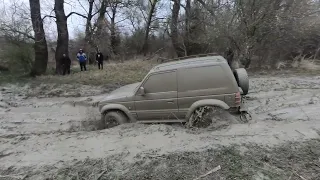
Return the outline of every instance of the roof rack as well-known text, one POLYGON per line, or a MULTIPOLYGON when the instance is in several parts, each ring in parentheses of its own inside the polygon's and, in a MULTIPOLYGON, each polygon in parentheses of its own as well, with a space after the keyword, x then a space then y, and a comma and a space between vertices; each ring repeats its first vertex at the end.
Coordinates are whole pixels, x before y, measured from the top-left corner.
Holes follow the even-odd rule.
POLYGON ((216 53, 209 53, 207 54, 200 54, 187 56, 175 58, 173 59, 163 59, 159 60, 162 62, 160 63, 175 61, 183 60, 191 58, 203 57, 212 56, 216 56, 220 54, 216 53))

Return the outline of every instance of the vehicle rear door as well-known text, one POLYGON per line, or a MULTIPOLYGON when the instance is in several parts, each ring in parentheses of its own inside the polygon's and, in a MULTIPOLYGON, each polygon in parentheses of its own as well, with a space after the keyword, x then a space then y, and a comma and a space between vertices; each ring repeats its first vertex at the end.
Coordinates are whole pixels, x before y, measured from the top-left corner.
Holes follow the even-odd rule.
POLYGON ((195 67, 179 69, 177 74, 178 88, 178 105, 179 109, 178 118, 185 118, 186 114, 188 111, 191 105, 197 101, 205 99, 215 99, 219 100, 224 101, 224 96, 228 90, 228 86, 229 80, 223 71, 223 69, 218 65, 212 65, 214 66, 195 67))

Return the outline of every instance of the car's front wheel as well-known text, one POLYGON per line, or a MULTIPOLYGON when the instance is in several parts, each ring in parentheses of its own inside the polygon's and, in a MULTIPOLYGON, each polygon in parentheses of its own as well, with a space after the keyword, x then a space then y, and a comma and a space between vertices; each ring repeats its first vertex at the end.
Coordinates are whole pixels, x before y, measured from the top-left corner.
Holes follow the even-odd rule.
POLYGON ((105 129, 114 127, 128 122, 128 120, 127 116, 123 113, 119 111, 113 111, 105 113, 102 115, 101 122, 104 129, 105 129))

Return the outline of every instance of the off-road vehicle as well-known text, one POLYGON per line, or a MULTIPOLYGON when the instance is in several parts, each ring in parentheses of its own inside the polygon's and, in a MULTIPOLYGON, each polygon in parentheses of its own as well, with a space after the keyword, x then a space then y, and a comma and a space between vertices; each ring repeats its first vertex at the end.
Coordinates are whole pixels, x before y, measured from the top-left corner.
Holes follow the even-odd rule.
POLYGON ((204 112, 210 107, 214 109, 221 109, 236 112, 240 112, 242 95, 247 95, 249 88, 249 82, 246 70, 241 68, 239 69, 231 70, 226 60, 222 56, 214 55, 191 57, 182 60, 160 64, 151 69, 144 79, 140 82, 124 86, 111 92, 106 98, 99 103, 99 109, 102 115, 102 122, 105 128, 112 127, 116 125, 130 122, 151 123, 186 122, 191 122, 192 117, 197 112, 200 119, 203 114, 199 115, 199 111, 204 112))

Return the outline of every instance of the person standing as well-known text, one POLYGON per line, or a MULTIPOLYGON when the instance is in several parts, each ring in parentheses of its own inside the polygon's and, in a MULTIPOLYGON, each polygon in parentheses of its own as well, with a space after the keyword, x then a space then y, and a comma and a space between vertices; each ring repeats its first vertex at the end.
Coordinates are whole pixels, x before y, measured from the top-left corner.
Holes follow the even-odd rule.
POLYGON ((233 60, 234 56, 234 52, 233 51, 230 47, 226 49, 228 50, 225 52, 225 57, 227 61, 229 66, 230 66, 231 69, 232 67, 233 60))
POLYGON ((65 73, 70 74, 71 60, 66 54, 63 54, 63 55, 60 60, 63 72, 63 75, 67 74, 65 73))
POLYGON ((86 63, 87 59, 86 55, 82 49, 81 48, 77 54, 77 58, 79 62, 81 71, 84 71, 82 70, 86 71, 86 63))
POLYGON ((98 64, 98 68, 101 69, 99 68, 103 69, 103 62, 104 58, 103 54, 99 51, 98 52, 96 55, 96 60, 98 64))

